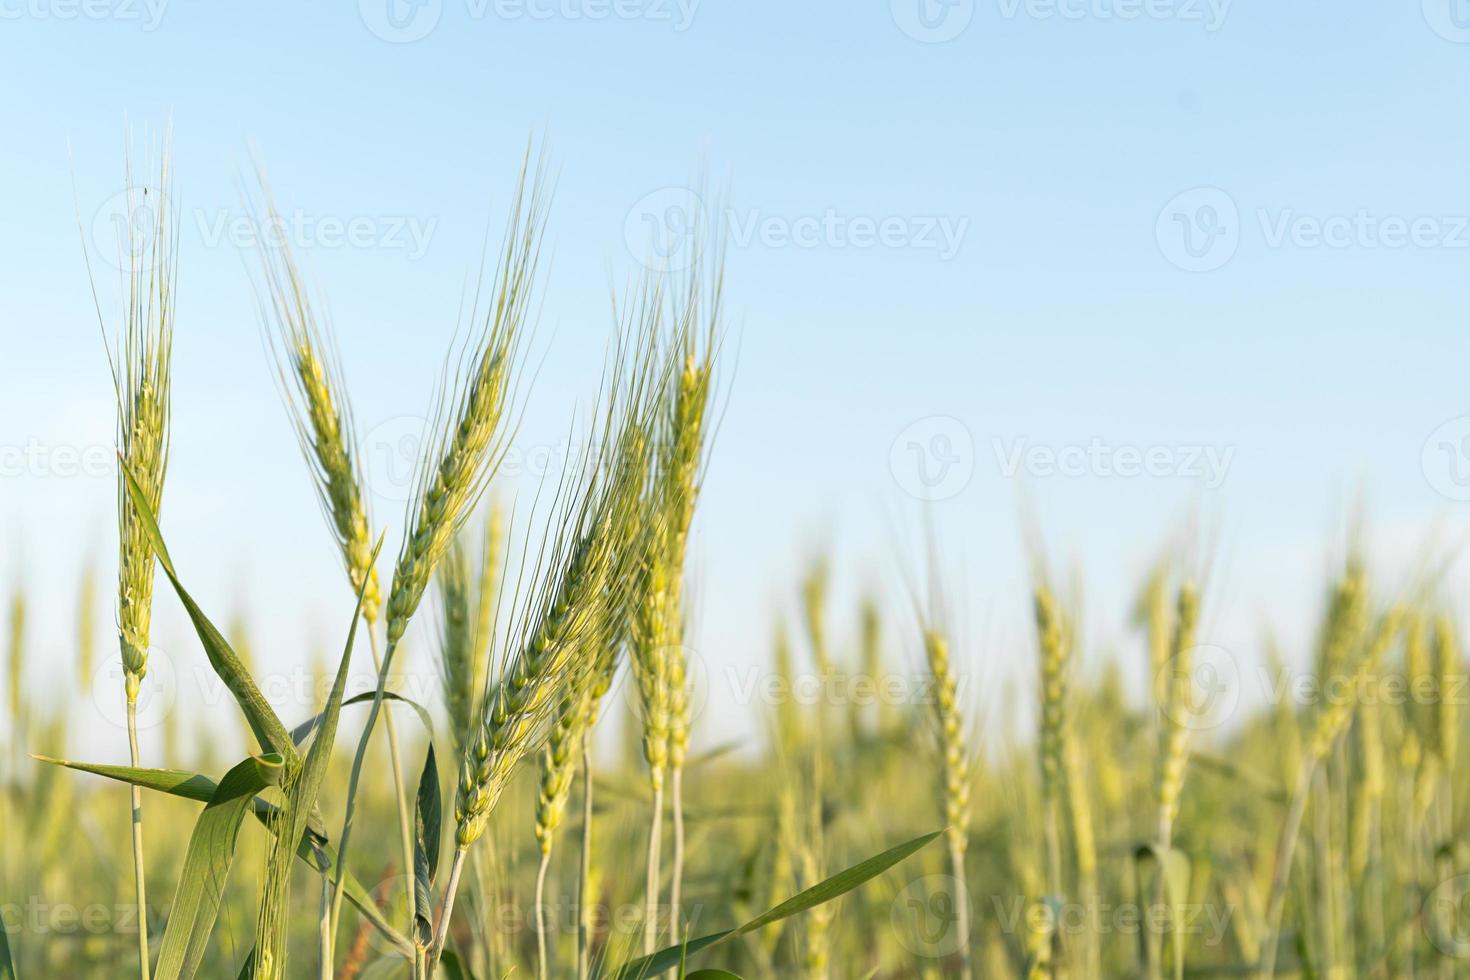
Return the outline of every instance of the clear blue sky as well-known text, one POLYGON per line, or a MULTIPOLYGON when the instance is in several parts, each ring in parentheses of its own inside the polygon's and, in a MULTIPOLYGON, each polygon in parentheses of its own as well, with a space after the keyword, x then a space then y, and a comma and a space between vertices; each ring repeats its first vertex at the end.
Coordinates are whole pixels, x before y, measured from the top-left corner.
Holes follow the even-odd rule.
MULTIPOLYGON (((644 243, 631 243, 677 187, 701 178, 731 226, 728 403, 696 529, 697 634, 710 679, 709 730, 743 730, 727 671, 768 661, 770 623, 811 555, 830 547, 839 569, 835 615, 870 581, 903 600, 904 572, 922 553, 912 464, 951 465, 930 509, 979 702, 1012 669, 1027 683, 1028 608, 1017 499, 1032 501, 1057 566, 1086 576, 1089 655, 1140 656, 1125 621, 1129 597, 1150 556, 1197 511, 1216 532, 1209 612, 1215 638, 1250 659, 1266 623, 1300 637, 1353 496, 1365 495, 1376 552, 1397 568, 1433 533, 1456 541, 1470 523, 1452 465, 1470 463, 1453 422, 1470 413, 1468 370, 1470 38, 1446 0, 1394 5, 1173 0, 868 0, 862 4, 649 0, 462 0, 225 6, 177 0, 0 0, 0 323, 0 446, 5 446, 0 576, 28 584, 37 697, 61 698, 74 646, 70 619, 88 546, 110 583, 114 482, 53 455, 111 445, 113 402, 78 238, 95 247, 121 180, 128 129, 138 158, 171 117, 183 231, 177 335, 174 452, 163 521, 182 571, 211 611, 248 610, 268 670, 285 671, 315 645, 336 645, 350 604, 262 352, 247 269, 254 256, 231 239, 253 142, 287 211, 304 219, 297 243, 334 316, 360 428, 370 431, 423 411, 487 225, 499 229, 518 158, 530 133, 543 139, 557 179, 536 355, 545 357, 529 401, 524 444, 551 445, 593 393, 609 322, 609 292, 636 274, 644 243), (1087 448, 1158 450, 1154 475, 1122 476, 1087 448), (1190 477, 1195 449, 1215 452, 1221 478, 1190 477), (351 243, 332 239, 333 220, 362 233, 351 243)), ((162 599, 155 638, 190 672, 201 662, 173 599, 162 599)), ((911 621, 892 622, 892 655, 912 661, 911 621)), ((374 516, 396 530, 402 504, 377 498, 374 516)), ((97 267, 104 303, 117 297, 103 254, 97 267)))

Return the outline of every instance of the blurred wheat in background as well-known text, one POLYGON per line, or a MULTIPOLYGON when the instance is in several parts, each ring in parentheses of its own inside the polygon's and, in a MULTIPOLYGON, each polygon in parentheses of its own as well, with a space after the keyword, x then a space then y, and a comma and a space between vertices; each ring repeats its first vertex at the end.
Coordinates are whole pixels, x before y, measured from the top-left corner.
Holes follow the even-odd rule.
MULTIPOLYGON (((170 444, 172 336, 190 330, 188 309, 176 310, 172 177, 166 155, 152 188, 153 237, 127 241, 122 321, 105 321, 117 398, 119 561, 115 651, 92 636, 108 615, 91 555, 78 582, 76 674, 84 692, 103 658, 118 657, 131 764, 95 764, 64 709, 37 711, 26 697, 28 581, 17 577, 7 604, 0 977, 742 977, 1453 977, 1470 964, 1470 859, 1464 844, 1470 780, 1459 766, 1467 689, 1456 602, 1429 567, 1406 589, 1380 582, 1354 540, 1324 596, 1314 649, 1262 655, 1284 680, 1280 696, 1222 719, 1218 651, 1210 644, 1210 566, 1175 548, 1142 583, 1128 646, 1085 657, 1080 586, 1061 589, 1036 547, 1030 643, 978 651, 954 622, 959 592, 937 569, 902 603, 836 594, 826 555, 787 582, 801 625, 751 640, 756 744, 712 745, 697 730, 701 681, 689 543, 725 397, 740 398, 727 348, 723 251, 717 234, 697 236, 687 273, 650 276, 621 295, 577 454, 529 500, 501 500, 496 475, 523 408, 550 195, 539 155, 528 149, 500 240, 433 398, 403 538, 388 569, 354 434, 351 389, 325 309, 287 246, 263 245, 256 280, 262 328, 329 536, 283 546, 336 548, 351 591, 298 714, 283 718, 261 687, 243 625, 224 630, 186 587, 196 569, 175 566, 163 490, 170 444), (228 758, 210 732, 168 734, 160 757, 140 756, 135 715, 149 688, 150 609, 179 602, 197 634, 190 652, 234 700, 251 754, 228 758), (433 619, 436 691, 400 690, 394 667, 415 617, 433 619), (967 667, 986 658, 1026 658, 1031 686, 980 693, 967 667), (349 695, 348 674, 370 661, 375 685, 349 695), (1123 680, 1129 660, 1151 681, 1135 695, 1123 680), (609 694, 622 683, 630 691, 622 717, 609 694)), ((278 214, 262 171, 256 211, 278 214)))

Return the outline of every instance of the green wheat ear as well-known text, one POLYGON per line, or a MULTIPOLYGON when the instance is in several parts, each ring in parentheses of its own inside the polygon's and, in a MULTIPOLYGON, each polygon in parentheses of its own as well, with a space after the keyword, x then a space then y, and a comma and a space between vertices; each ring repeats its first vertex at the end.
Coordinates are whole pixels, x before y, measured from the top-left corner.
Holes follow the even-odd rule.
POLYGON ((638 569, 647 562, 641 492, 647 481, 650 376, 655 365, 645 346, 638 345, 612 366, 613 386, 578 469, 565 477, 540 554, 528 570, 530 584, 505 659, 486 698, 462 759, 456 805, 459 849, 467 848, 479 837, 517 762, 548 738, 564 698, 583 699, 607 672, 598 632, 627 608, 638 569))
MULTIPOLYGON (((174 299, 176 219, 172 210, 171 164, 165 156, 153 202, 154 224, 151 230, 131 221, 128 227, 128 292, 119 349, 112 361, 119 404, 118 451, 126 470, 132 473, 155 516, 160 512, 169 452, 172 344, 175 313, 174 299)), ((119 544, 118 629, 128 697, 134 701, 147 668, 155 555, 141 520, 132 504, 121 468, 118 486, 119 544)), ((128 168, 128 214, 144 213, 147 189, 137 189, 128 168)))
POLYGON ((458 370, 456 383, 444 393, 433 415, 432 435, 421 462, 416 488, 408 508, 409 526, 396 563, 387 603, 387 643, 390 651, 396 647, 419 604, 434 570, 468 517, 504 454, 506 426, 514 398, 512 382, 530 315, 530 305, 539 261, 545 209, 544 184, 540 174, 531 175, 529 153, 523 168, 497 270, 494 295, 485 299, 474 317, 483 324, 469 348, 473 358, 458 370))
MULTIPOLYGON (((369 562, 372 547, 362 474, 356 454, 352 414, 335 341, 328 322, 317 314, 288 242, 263 246, 261 257, 265 296, 260 299, 262 321, 301 450, 311 469, 315 489, 324 514, 336 540, 354 593, 366 583, 363 614, 370 624, 376 621, 381 600, 377 572, 369 562)), ((263 171, 258 174, 268 221, 279 223, 280 216, 263 171)))
POLYGON ((455 541, 435 571, 440 602, 439 667, 440 686, 452 736, 461 749, 464 736, 470 730, 475 703, 475 626, 473 588, 469 557, 462 541, 455 541))

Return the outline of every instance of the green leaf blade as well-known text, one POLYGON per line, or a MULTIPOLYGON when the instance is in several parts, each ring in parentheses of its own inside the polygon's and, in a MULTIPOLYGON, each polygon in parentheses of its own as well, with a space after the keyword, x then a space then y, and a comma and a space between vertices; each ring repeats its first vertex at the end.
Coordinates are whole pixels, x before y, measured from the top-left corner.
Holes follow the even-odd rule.
POLYGON ((195 824, 172 902, 172 912, 167 923, 154 976, 159 980, 188 980, 199 970, 222 899, 225 883, 235 855, 240 827, 258 792, 279 782, 284 765, 279 755, 248 758, 231 769, 220 782, 195 824))

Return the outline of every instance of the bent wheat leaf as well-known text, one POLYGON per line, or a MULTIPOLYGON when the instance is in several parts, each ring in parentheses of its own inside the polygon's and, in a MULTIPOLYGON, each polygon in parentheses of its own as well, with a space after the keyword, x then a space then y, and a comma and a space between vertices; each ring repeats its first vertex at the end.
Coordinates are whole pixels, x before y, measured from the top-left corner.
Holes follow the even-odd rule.
POLYGON ((234 858, 239 830, 257 792, 279 782, 284 762, 278 754, 247 758, 226 773, 195 824, 172 903, 154 976, 159 980, 176 980, 193 977, 202 961, 222 897, 225 881, 234 858))
MULTIPOLYGON (((39 761, 97 775, 199 802, 210 802, 218 784, 208 776, 179 770, 141 768, 73 762, 35 755, 39 761)), ((411 957, 413 948, 409 940, 389 924, 363 886, 352 874, 344 869, 342 884, 345 898, 406 957, 411 957)), ((333 870, 337 854, 320 826, 309 824, 297 847, 297 856, 313 869, 325 875, 333 870)), ((254 815, 261 824, 273 832, 279 808, 256 796, 252 802, 254 815)))
POLYGON ((428 747, 417 794, 415 817, 415 839, 414 858, 415 940, 420 947, 427 948, 431 941, 434 921, 432 889, 441 848, 442 804, 437 767, 432 740, 428 747))
MULTIPOLYGON (((267 885, 260 900, 258 923, 285 923, 290 899, 290 867, 293 851, 281 845, 283 841, 299 842, 308 825, 327 770, 334 744, 357 630, 361 617, 365 591, 372 579, 365 577, 359 589, 347 636, 332 687, 309 748, 298 772, 292 772, 285 787, 276 847, 268 859, 266 877, 267 885)), ((285 935, 283 930, 272 932, 257 925, 257 960, 266 963, 265 975, 276 976, 285 958, 285 935)), ((384 539, 380 536, 371 556, 371 564, 375 564, 384 539)), ((338 868, 339 880, 344 869, 338 868)))
POLYGON ((288 732, 254 682, 243 662, 181 584, 174 569, 172 561, 145 495, 127 464, 119 456, 119 464, 125 476, 129 494, 161 566, 184 606, 204 647, 211 666, 237 701, 262 749, 281 755, 286 762, 294 762, 298 754, 288 732))
MULTIPOLYGON (((207 775, 180 770, 83 763, 32 754, 35 760, 97 775, 182 798, 208 803, 219 785, 207 775)), ((279 810, 274 805, 257 797, 252 802, 254 814, 269 829, 269 818, 279 810)), ((319 818, 314 818, 307 830, 313 835, 325 841, 326 835, 325 826, 319 818)))
POLYGON ((610 980, 639 980, 658 975, 681 964, 685 959, 701 951, 825 903, 839 897, 901 862, 940 836, 944 831, 936 831, 898 845, 848 868, 805 890, 736 928, 706 935, 679 945, 671 946, 627 963, 610 974, 610 980))
MULTIPOLYGON (((432 736, 433 728, 432 721, 427 709, 417 702, 392 692, 384 691, 383 702, 398 702, 412 708, 419 718, 427 732, 432 736)), ((323 717, 319 714, 301 723, 291 730, 291 739, 299 746, 315 729, 323 717)), ((342 703, 343 708, 362 703, 370 703, 373 699, 375 692, 367 691, 347 699, 342 703)))

